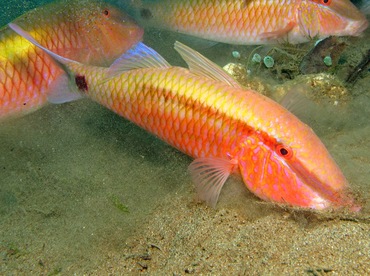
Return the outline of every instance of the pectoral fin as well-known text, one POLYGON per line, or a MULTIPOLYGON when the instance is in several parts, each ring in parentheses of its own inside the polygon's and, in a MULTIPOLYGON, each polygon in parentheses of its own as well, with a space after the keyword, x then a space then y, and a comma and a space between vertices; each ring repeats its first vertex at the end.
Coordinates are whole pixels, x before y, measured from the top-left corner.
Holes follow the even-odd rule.
POLYGON ((296 23, 292 22, 287 23, 287 24, 285 27, 275 31, 269 32, 267 32, 260 34, 261 39, 268 40, 274 40, 278 39, 283 38, 296 26, 296 23))
POLYGON ((199 199, 204 201, 211 206, 215 208, 221 189, 225 183, 230 174, 234 169, 236 165, 235 160, 230 160, 218 158, 198 158, 191 163, 189 167, 189 171, 195 184, 195 186, 199 199))
POLYGON ((307 9, 309 9, 308 5, 303 2, 298 10, 298 23, 301 33, 302 33, 308 38, 313 38, 319 34, 320 23, 320 19, 318 17, 316 12, 307 12, 307 9))

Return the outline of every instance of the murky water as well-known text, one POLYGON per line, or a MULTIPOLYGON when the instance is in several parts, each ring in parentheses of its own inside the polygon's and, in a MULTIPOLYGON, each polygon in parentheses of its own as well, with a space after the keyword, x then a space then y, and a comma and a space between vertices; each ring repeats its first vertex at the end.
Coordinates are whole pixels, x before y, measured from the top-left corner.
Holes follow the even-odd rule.
MULTIPOLYGON (((295 211, 263 203, 248 192, 239 179, 233 177, 223 190, 216 210, 195 203, 193 187, 186 169, 191 159, 120 117, 87 99, 62 105, 50 105, 23 118, 0 124, 0 275, 49 275, 90 274, 103 275, 109 272, 116 274, 184 274, 189 273, 224 274, 231 271, 235 274, 272 274, 293 273, 314 275, 327 272, 363 275, 370 272, 370 191, 370 74, 366 71, 354 85, 347 87, 350 97, 342 104, 328 109, 326 105, 317 107, 314 113, 305 114, 304 119, 310 124, 326 145, 349 180, 364 208, 355 218, 346 214, 321 214, 295 211)), ((145 35, 145 41, 173 63, 184 64, 171 47, 176 36, 167 32, 151 31, 145 35)), ((237 49, 245 59, 254 47, 216 45, 202 50, 205 55, 221 65, 238 61, 230 53, 237 49)), ((12 0, 0 9, 5 10, 0 19, 1 26, 31 7, 45 2, 12 0)), ((370 38, 368 30, 364 37, 350 41, 355 49, 369 45, 370 38)), ((286 81, 274 78, 274 73, 261 71, 266 83, 280 84, 286 81)))

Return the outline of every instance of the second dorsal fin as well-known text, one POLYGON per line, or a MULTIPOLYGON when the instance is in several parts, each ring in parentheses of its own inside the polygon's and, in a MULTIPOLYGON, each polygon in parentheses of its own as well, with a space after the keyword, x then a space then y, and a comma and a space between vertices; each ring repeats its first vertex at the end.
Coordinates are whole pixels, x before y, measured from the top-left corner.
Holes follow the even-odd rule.
POLYGON ((230 85, 237 88, 241 88, 241 86, 236 80, 220 67, 216 64, 205 57, 198 52, 183 44, 177 41, 176 41, 174 46, 175 50, 179 53, 189 66, 190 71, 198 75, 204 76, 216 80, 221 81, 230 85))

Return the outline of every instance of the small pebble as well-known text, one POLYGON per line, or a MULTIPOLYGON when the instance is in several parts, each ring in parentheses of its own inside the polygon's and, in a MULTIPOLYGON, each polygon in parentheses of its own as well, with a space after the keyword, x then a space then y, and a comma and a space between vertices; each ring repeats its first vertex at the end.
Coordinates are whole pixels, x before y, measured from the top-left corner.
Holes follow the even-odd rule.
POLYGON ((255 53, 252 58, 252 62, 259 63, 263 60, 262 59, 260 55, 256 53, 255 53))
POLYGON ((270 56, 265 56, 263 60, 264 63, 267 68, 272 68, 274 65, 274 59, 270 56))
POLYGON ((330 56, 329 54, 329 56, 325 56, 323 60, 324 64, 329 67, 332 66, 332 58, 330 56))
POLYGON ((240 59, 241 57, 240 53, 237 51, 233 51, 232 54, 233 57, 237 59, 240 59))

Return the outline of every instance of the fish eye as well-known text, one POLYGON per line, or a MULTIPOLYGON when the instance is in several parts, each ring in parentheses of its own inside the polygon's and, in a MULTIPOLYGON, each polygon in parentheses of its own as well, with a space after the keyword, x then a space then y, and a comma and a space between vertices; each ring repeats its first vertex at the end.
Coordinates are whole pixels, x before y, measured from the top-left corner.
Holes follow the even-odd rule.
POLYGON ((283 156, 288 155, 288 150, 284 148, 282 148, 281 147, 280 152, 283 156))
POLYGON ((319 4, 326 6, 329 6, 330 5, 332 0, 311 0, 311 1, 316 3, 319 4))
POLYGON ((292 149, 284 145, 279 144, 279 145, 276 146, 276 151, 278 155, 287 159, 291 158, 293 156, 293 152, 292 149))
POLYGON ((320 1, 322 5, 326 5, 327 6, 331 4, 331 0, 320 0, 320 1))
POLYGON ((110 16, 110 11, 108 9, 104 9, 102 13, 105 17, 109 18, 110 16))

